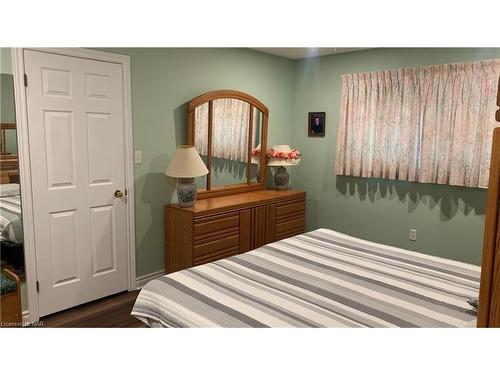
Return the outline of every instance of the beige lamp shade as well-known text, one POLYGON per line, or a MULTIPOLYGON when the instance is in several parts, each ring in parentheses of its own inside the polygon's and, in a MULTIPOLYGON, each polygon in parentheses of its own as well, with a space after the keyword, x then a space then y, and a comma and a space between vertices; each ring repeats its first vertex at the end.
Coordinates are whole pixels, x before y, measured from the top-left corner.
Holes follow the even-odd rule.
POLYGON ((179 146, 176 150, 172 159, 165 173, 168 176, 180 178, 192 178, 206 175, 209 172, 200 156, 194 146, 179 146))

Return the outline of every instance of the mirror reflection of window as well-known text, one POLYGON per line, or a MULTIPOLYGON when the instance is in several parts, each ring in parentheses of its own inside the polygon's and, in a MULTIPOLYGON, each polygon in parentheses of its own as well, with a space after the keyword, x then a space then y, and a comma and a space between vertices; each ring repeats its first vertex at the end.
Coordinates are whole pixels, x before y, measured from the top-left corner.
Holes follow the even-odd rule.
MULTIPOLYGON (((2 293, 9 294, 9 301, 20 298, 22 303, 22 311, 27 309, 26 277, 25 272, 23 239, 22 216, 20 190, 18 148, 15 111, 13 76, 9 74, 0 74, 0 247, 0 258, 2 275, 2 293)), ((19 304, 6 302, 2 304, 1 315, 2 320, 7 316, 21 316, 21 312, 12 310, 19 309, 19 304)))
POLYGON ((229 98, 213 100, 212 155, 211 175, 212 177, 212 186, 216 187, 235 184, 246 183, 247 179, 248 126, 249 128, 250 104, 241 100, 229 98))
MULTIPOLYGON (((196 124, 195 131, 195 147, 202 159, 206 166, 208 166, 208 124, 209 102, 199 106, 195 110, 195 116, 194 123, 196 124)), ((195 177, 195 183, 198 190, 206 188, 207 180, 207 176, 205 175, 203 176, 195 177)))
POLYGON ((250 182, 258 182, 258 178, 260 155, 261 140, 262 126, 262 113, 257 108, 253 108, 253 120, 251 140, 251 144, 252 152, 251 150, 252 158, 251 156, 250 178, 250 182))
POLYGON ((236 99, 227 98, 223 99, 218 99, 213 101, 213 130, 212 153, 215 158, 225 159, 245 163, 247 159, 248 129, 250 109, 250 105, 246 102, 236 99))
POLYGON ((195 110, 195 117, 194 121, 195 125, 195 148, 203 158, 204 155, 206 157, 208 153, 208 126, 209 106, 208 102, 202 105, 198 106, 195 110))
POLYGON ((268 109, 254 98, 245 93, 228 90, 222 90, 207 93, 197 98, 193 99, 190 103, 188 127, 189 142, 192 142, 209 170, 209 175, 194 179, 196 184, 201 191, 205 186, 208 191, 224 187, 228 191, 239 190, 245 190, 247 185, 259 184, 265 173, 260 166, 266 163, 261 157, 260 149, 263 138, 263 132, 267 132, 268 116, 268 109))

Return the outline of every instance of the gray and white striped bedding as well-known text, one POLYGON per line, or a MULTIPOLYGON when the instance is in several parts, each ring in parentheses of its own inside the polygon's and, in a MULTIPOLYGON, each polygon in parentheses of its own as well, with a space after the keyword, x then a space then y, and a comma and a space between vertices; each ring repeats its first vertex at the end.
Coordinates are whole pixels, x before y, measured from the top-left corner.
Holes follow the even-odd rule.
POLYGON ((478 295, 480 276, 480 267, 400 249, 354 238, 328 229, 320 229, 273 243, 250 252, 163 276, 148 283, 141 291, 131 314, 152 326, 181 327, 460 327, 475 326, 476 312, 468 305, 467 300, 478 295))
POLYGON ((23 243, 23 233, 21 217, 22 217, 20 195, 16 195, 14 196, 4 197, 0 198, 0 240, 13 242, 19 244, 23 243))

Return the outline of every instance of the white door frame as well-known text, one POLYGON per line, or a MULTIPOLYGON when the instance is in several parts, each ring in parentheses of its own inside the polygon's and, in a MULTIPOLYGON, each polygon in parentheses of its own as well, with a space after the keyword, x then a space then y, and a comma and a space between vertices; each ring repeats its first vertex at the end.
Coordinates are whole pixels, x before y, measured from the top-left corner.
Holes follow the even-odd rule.
POLYGON ((127 192, 127 245, 128 267, 128 291, 136 290, 135 237, 134 184, 134 161, 131 100, 130 56, 122 55, 94 50, 78 48, 12 48, 12 55, 17 128, 21 191, 21 199, 23 215, 24 247, 26 274, 29 308, 29 314, 23 318, 25 322, 33 323, 39 320, 38 295, 37 289, 36 244, 34 226, 33 200, 31 174, 26 91, 24 81, 24 50, 33 50, 72 57, 76 57, 120 64, 122 68, 123 90, 123 106, 125 157, 125 188, 127 192))

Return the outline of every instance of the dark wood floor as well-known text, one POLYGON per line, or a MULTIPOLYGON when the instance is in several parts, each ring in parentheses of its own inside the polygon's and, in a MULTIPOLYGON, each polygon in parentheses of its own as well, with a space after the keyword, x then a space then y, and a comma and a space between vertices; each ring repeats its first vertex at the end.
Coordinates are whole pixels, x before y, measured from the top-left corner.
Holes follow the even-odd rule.
POLYGON ((144 327, 145 325, 136 318, 130 315, 134 303, 139 291, 125 292, 111 296, 44 317, 40 319, 42 327, 67 327, 90 328, 105 328, 144 327))

